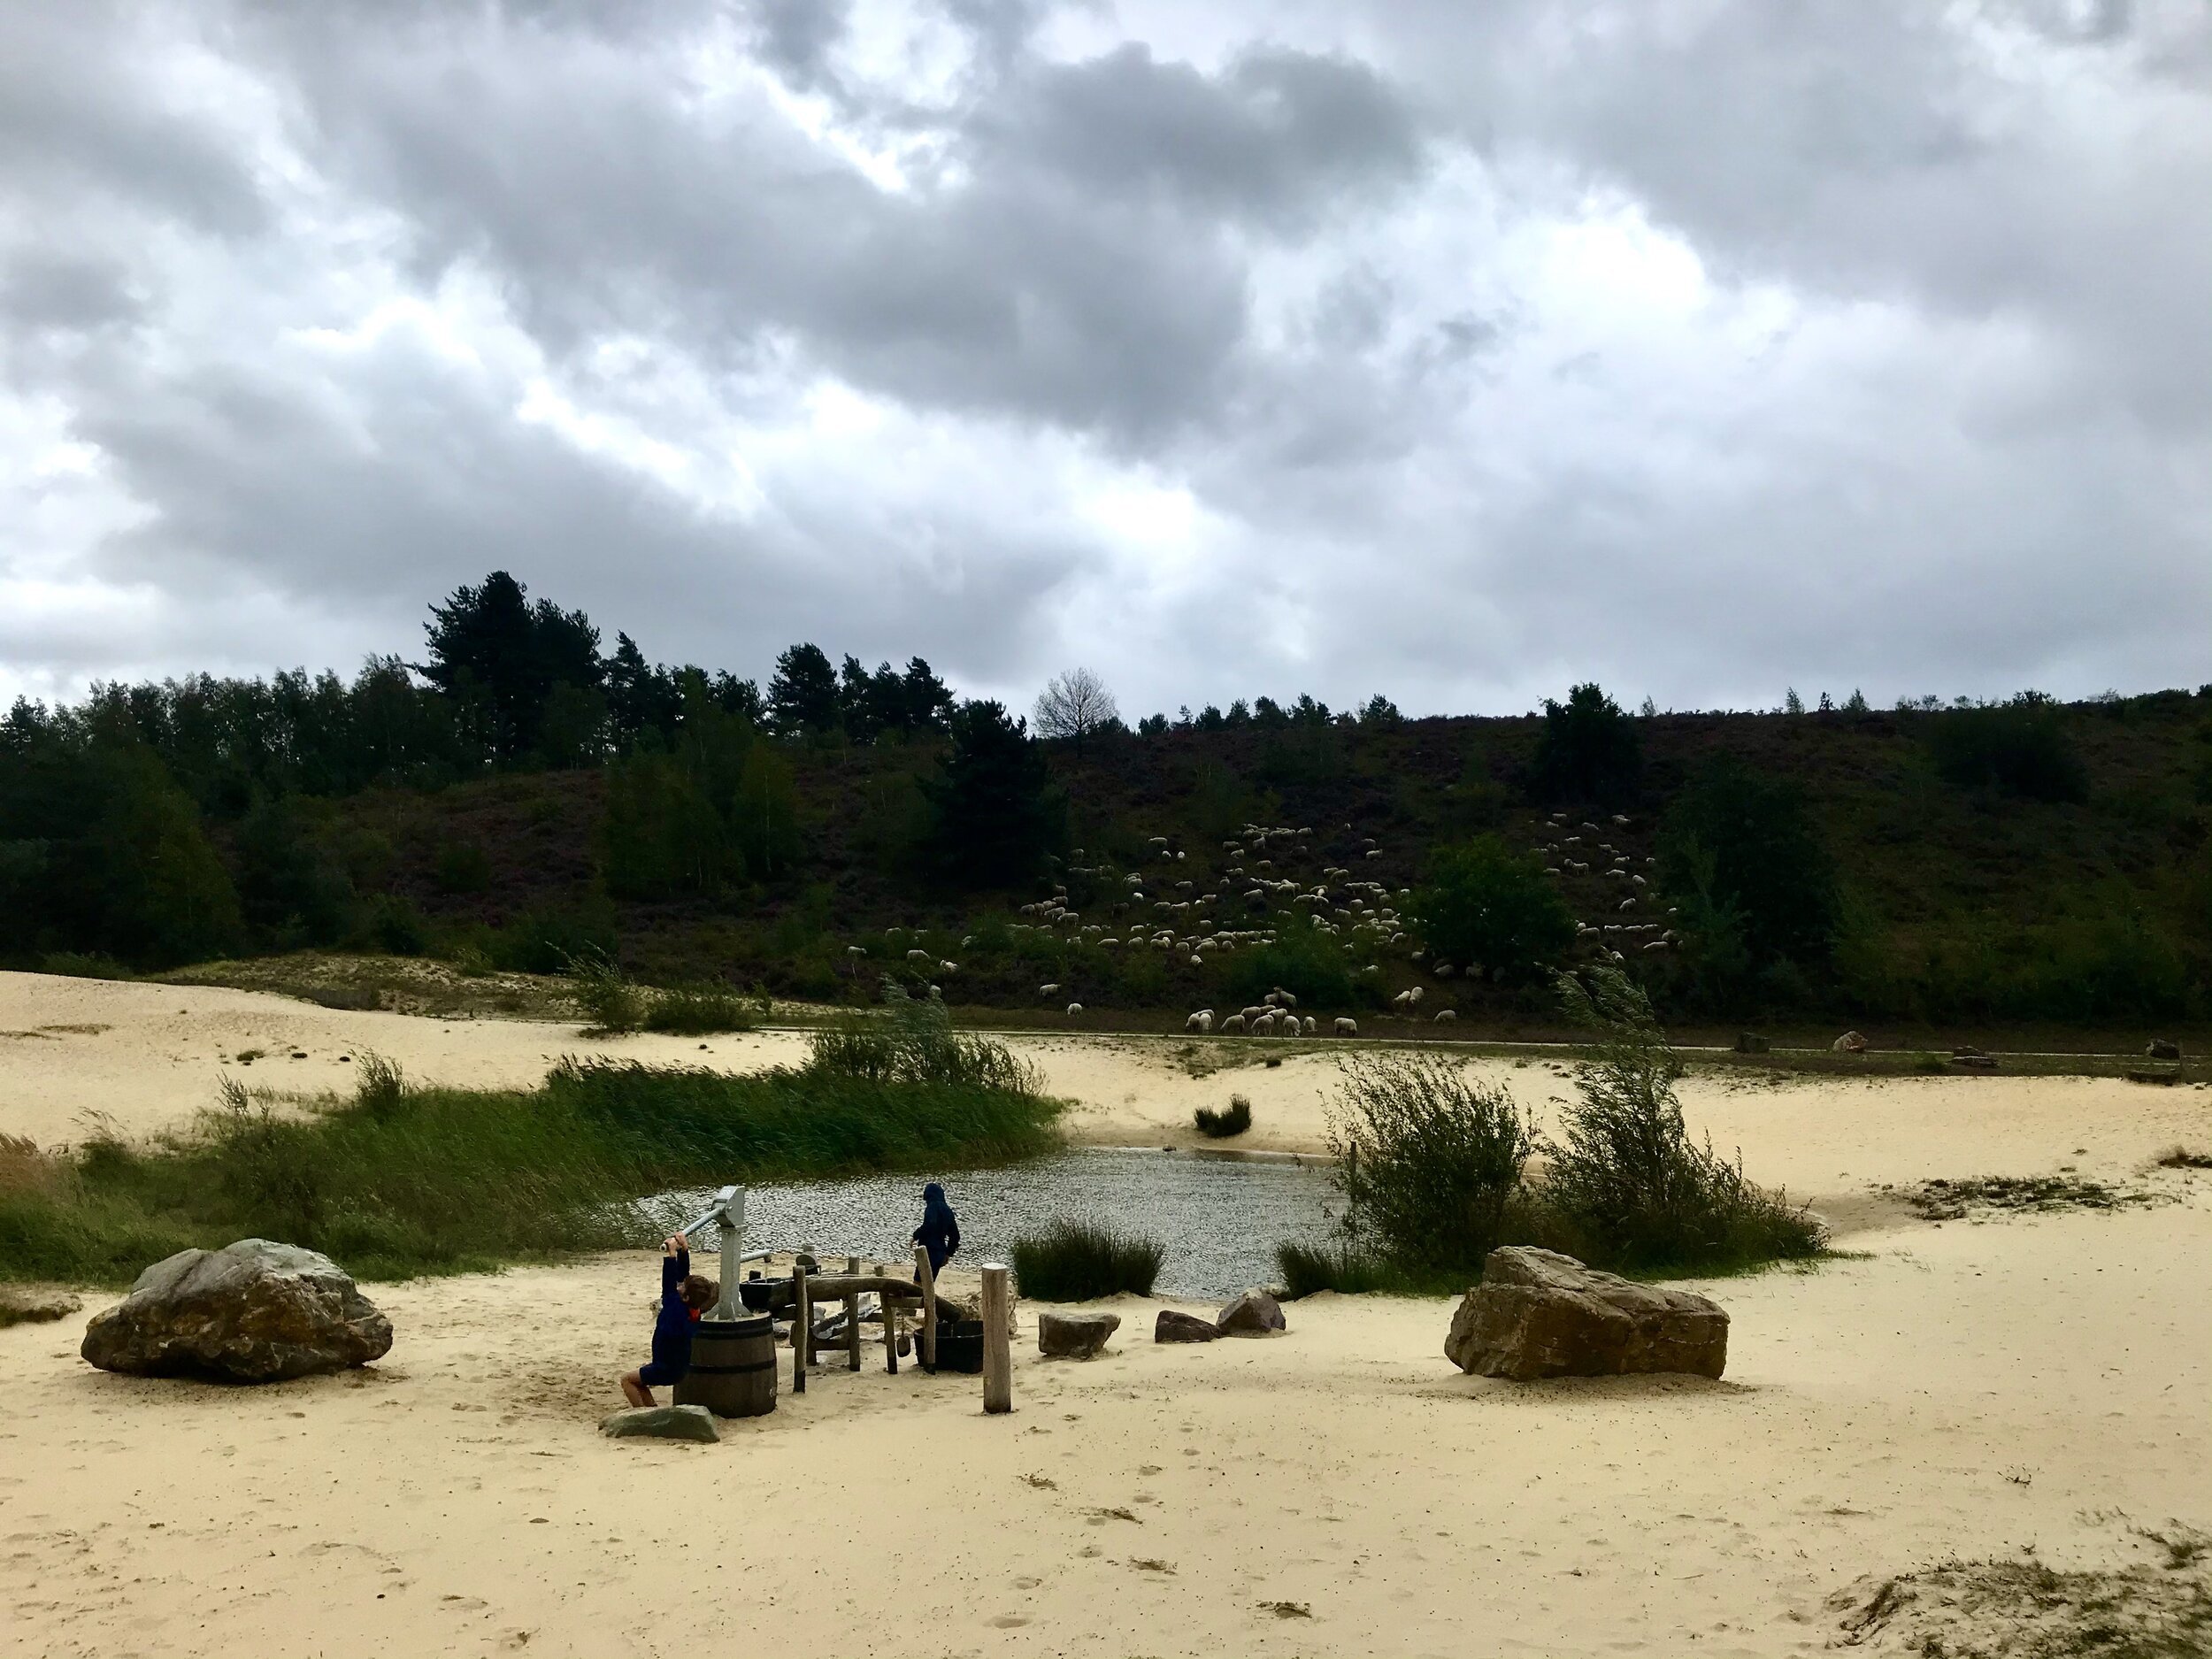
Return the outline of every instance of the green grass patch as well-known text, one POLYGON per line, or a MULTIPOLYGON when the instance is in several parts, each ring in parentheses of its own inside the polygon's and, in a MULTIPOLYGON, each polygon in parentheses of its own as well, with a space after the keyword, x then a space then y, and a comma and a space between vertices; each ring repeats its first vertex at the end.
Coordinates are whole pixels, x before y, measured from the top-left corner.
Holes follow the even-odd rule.
POLYGON ((701 1035, 750 1031, 758 1028, 763 1009, 759 1000, 749 1001, 722 987, 704 986, 679 987, 653 993, 642 1018, 643 1030, 670 1034, 701 1035))
POLYGON ((1022 1295, 1053 1302, 1085 1302, 1124 1294, 1148 1295, 1164 1259, 1164 1247, 1155 1240, 1122 1234, 1110 1227, 1084 1222, 1061 1221, 1040 1234, 1019 1240, 1012 1247, 1013 1265, 1022 1295))
MULTIPOLYGON (((64 1156, 12 1141, 0 1148, 0 1278, 119 1284, 173 1250, 259 1235, 318 1248, 369 1279, 480 1270, 509 1261, 648 1244, 669 1225, 637 1201, 668 1189, 902 1169, 946 1169, 1010 1162, 1052 1149, 1058 1107, 1009 1056, 988 1083, 898 1073, 859 1075, 818 1051, 805 1065, 744 1075, 631 1064, 564 1061, 534 1090, 410 1088, 391 1066, 368 1061, 352 1098, 296 1107, 231 1081, 221 1103, 187 1132, 143 1148, 98 1139, 64 1156)), ((960 1070, 992 1069, 973 1049, 995 1046, 940 1033, 964 1053, 960 1070)), ((946 1045, 910 1033, 910 1059, 946 1045)))

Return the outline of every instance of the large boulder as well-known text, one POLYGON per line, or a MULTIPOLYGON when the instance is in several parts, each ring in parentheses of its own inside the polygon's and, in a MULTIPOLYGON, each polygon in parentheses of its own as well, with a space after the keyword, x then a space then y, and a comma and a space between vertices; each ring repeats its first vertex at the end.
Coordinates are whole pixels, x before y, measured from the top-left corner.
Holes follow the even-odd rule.
POLYGON ((1264 1290, 1247 1290, 1225 1307, 1216 1319, 1216 1327, 1223 1335, 1268 1336, 1286 1330, 1286 1320, 1275 1297, 1264 1290))
POLYGON ((1444 1353, 1465 1372, 1523 1380, 1564 1376, 1601 1376, 1652 1372, 1683 1372, 1718 1379, 1724 1370, 1729 1317, 1716 1302, 1693 1293, 1635 1284, 1553 1251, 1509 1246, 1490 1253, 1481 1284, 1468 1292, 1455 1314, 1444 1353))
POLYGON ((213 1252, 193 1248, 145 1269, 125 1300, 90 1320, 81 1349, 83 1358, 100 1369, 141 1376, 196 1376, 221 1380, 263 1383, 368 1364, 389 1351, 394 1336, 389 1320, 361 1294, 351 1279, 324 1256, 298 1247, 250 1238, 213 1252))
POLYGON ((1155 1339, 1157 1343, 1206 1342, 1217 1340, 1221 1333, 1214 1322, 1184 1312, 1164 1309, 1160 1310, 1156 1320, 1155 1339))
POLYGON ((2177 1062, 2182 1058, 2182 1052, 2178 1042, 2166 1039, 2154 1039, 2147 1045, 2146 1056, 2151 1060, 2177 1062))
POLYGON ((601 1432, 611 1438, 653 1438, 714 1444, 719 1440, 718 1430, 708 1408, 695 1403, 620 1410, 601 1420, 601 1432))
POLYGON ((1039 1351, 1046 1356, 1087 1359, 1097 1355, 1122 1322, 1118 1315, 1104 1312, 1064 1313, 1041 1311, 1038 1320, 1039 1351))

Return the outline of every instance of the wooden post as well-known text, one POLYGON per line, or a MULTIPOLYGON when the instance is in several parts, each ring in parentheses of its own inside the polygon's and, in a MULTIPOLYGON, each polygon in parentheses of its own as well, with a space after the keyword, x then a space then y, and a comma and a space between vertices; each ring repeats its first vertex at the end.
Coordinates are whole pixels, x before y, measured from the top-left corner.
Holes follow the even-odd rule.
POLYGON ((922 1327, 920 1336, 920 1355, 925 1372, 933 1373, 936 1367, 936 1345, 937 1315, 933 1273, 926 1247, 918 1244, 915 1248, 916 1276, 922 1291, 922 1327))
POLYGON ((895 1376, 898 1373, 898 1319, 895 1304, 889 1294, 881 1292, 879 1298, 884 1329, 884 1340, 887 1374, 895 1376))
POLYGON ((803 1394, 806 1391, 810 1334, 811 1312, 806 1285, 805 1269, 795 1263, 793 1272, 795 1294, 792 1342, 794 1356, 794 1394, 803 1394))
MULTIPOLYGON (((862 1336, 860 1326, 861 1297, 857 1291, 848 1292, 843 1302, 847 1325, 846 1341, 849 1371, 857 1372, 862 1369, 862 1336)), ((849 1256, 847 1259, 847 1273, 849 1278, 857 1277, 860 1263, 857 1256, 849 1256)))
POLYGON ((1009 1269, 1001 1263, 986 1263, 982 1269, 982 1307, 984 1375, 984 1410, 994 1415, 1011 1411, 1010 1342, 1008 1329, 1009 1269))

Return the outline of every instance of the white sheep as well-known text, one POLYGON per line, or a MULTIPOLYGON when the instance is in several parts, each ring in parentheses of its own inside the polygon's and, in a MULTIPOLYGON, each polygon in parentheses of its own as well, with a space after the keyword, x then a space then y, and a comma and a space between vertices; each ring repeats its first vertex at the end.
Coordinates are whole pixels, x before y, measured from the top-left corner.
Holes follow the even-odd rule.
POLYGON ((1210 1033, 1213 1024, 1213 1014, 1211 1010, 1201 1010, 1193 1013, 1187 1018, 1186 1030, 1202 1034, 1210 1033))
POLYGON ((1247 1023, 1244 1016, 1240 1013, 1227 1018, 1221 1022, 1221 1030, 1224 1034, 1241 1034, 1246 1031, 1247 1023))
POLYGON ((1048 983, 1040 987, 1038 994, 1041 998, 1048 998, 1054 996, 1060 991, 1061 987, 1058 983, 1048 983))
POLYGON ((910 949, 906 953, 906 961, 929 961, 929 954, 926 949, 910 949))
POLYGON ((1358 1033, 1356 1020, 1348 1017, 1337 1017, 1333 1023, 1333 1032, 1336 1036, 1356 1037, 1358 1033))
POLYGON ((1070 1002, 1066 1008, 1066 1016, 1072 1017, 1080 1015, 1084 1010, 1079 1002, 1070 1002))
POLYGON ((1294 995, 1286 991, 1278 990, 1277 995, 1280 1000, 1280 1005, 1285 1008, 1296 1009, 1298 1000, 1294 995))
POLYGON ((957 972, 960 966, 956 962, 950 960, 941 960, 939 965, 941 972, 950 974, 957 972))
POLYGON ((1304 1016, 1301 1023, 1302 1034, 1309 1037, 1316 1035, 1317 1032, 1317 1022, 1314 1016, 1304 1016))

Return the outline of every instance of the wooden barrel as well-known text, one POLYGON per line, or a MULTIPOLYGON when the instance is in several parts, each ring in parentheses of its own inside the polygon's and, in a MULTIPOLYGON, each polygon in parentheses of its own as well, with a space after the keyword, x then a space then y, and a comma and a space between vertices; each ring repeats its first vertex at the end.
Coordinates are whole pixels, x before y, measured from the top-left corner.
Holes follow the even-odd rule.
POLYGON ((718 1417, 735 1417, 765 1415, 776 1409, 777 1363, 772 1318, 763 1316, 730 1321, 702 1320, 694 1329, 689 1368, 673 1388, 674 1403, 703 1405, 718 1417))

